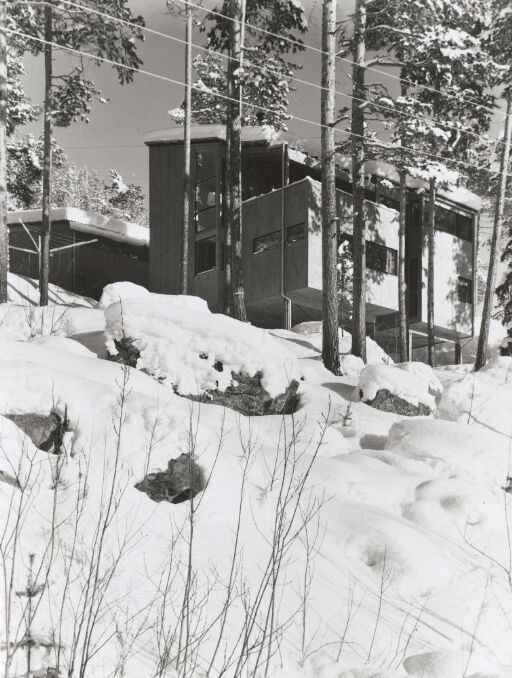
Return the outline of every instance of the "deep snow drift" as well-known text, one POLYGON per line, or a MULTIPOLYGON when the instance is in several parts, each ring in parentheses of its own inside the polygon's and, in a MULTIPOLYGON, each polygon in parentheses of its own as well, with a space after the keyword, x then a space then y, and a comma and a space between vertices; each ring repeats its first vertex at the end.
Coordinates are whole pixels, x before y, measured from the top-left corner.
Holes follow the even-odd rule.
POLYGON ((12 676, 25 675, 28 631, 33 669, 58 665, 62 675, 107 676, 204 676, 267 675, 282 678, 506 678, 512 669, 509 494, 505 492, 510 458, 512 391, 512 359, 500 358, 476 375, 464 367, 438 370, 427 378, 422 367, 391 366, 378 347, 368 345, 372 363, 420 380, 437 405, 436 417, 408 418, 378 411, 352 399, 362 365, 347 356, 347 375, 336 378, 321 366, 319 326, 267 333, 206 312, 193 300, 155 297, 125 288, 107 291, 101 308, 61 296, 64 302, 36 312, 16 299, 0 309, 0 412, 66 413, 71 423, 62 457, 42 452, 8 419, 0 416, 0 497, 2 525, 3 586, 2 651, 12 676), (138 332, 144 369, 150 356, 168 374, 175 370, 200 384, 209 378, 197 352, 220 356, 235 368, 262 370, 269 380, 284 378, 291 366, 301 374, 301 409, 293 416, 247 418, 213 405, 191 403, 145 372, 102 360, 106 319, 109 340, 120 330, 122 308, 124 331, 138 332), (144 477, 163 468, 182 452, 192 452, 208 478, 206 490, 191 504, 155 503, 133 486, 144 477))

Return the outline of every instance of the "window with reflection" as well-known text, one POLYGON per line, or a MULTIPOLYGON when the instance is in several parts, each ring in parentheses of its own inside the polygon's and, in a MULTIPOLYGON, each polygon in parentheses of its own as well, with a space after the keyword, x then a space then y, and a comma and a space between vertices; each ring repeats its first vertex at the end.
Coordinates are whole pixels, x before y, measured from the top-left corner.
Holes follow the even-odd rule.
POLYGON ((216 169, 216 155, 215 151, 196 152, 195 159, 196 159, 195 168, 195 207, 194 218, 196 231, 199 232, 215 227, 217 220, 217 214, 218 192, 217 188, 218 180, 216 169))
MULTIPOLYGON (((397 250, 385 246, 371 241, 366 241, 366 267, 373 270, 392 275, 397 275, 397 266, 398 254, 397 250)), ((345 244, 351 257, 353 257, 353 238, 351 234, 341 233, 339 239, 339 245, 345 244)))

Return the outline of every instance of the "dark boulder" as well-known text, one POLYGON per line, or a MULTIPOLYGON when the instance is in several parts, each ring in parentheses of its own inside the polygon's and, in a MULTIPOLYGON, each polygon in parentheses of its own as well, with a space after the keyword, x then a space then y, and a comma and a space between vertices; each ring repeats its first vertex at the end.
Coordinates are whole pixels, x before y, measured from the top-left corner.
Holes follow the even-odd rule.
POLYGON ((135 346, 133 338, 128 337, 123 337, 119 340, 114 340, 114 344, 118 354, 112 355, 108 355, 108 360, 126 365, 134 368, 137 366, 137 362, 140 357, 140 350, 135 346))
POLYGON ((41 415, 33 413, 17 414, 5 414, 4 416, 14 422, 25 434, 29 436, 35 446, 41 450, 55 454, 60 454, 62 450, 63 440, 64 435, 69 429, 69 421, 67 417, 67 411, 62 418, 55 410, 51 410, 48 415, 41 415))
POLYGON ((189 454, 182 454, 177 458, 169 461, 167 470, 151 473, 145 476, 144 479, 135 484, 136 489, 147 494, 150 499, 156 502, 166 501, 175 504, 183 502, 194 497, 205 488, 204 474, 201 468, 191 459, 189 454))
MULTIPOLYGON (((380 389, 373 400, 364 400, 365 404, 385 412, 389 412, 406 416, 427 416, 433 412, 429 407, 422 403, 418 403, 418 405, 414 405, 400 397, 391 393, 388 389, 380 389)), ((360 389, 360 397, 363 401, 364 394, 360 389)))
POLYGON ((299 396, 297 392, 299 387, 299 382, 295 380, 291 381, 285 391, 274 398, 264 389, 261 383, 261 373, 257 373, 251 377, 245 374, 237 373, 232 373, 233 384, 227 387, 224 391, 214 390, 209 390, 202 396, 184 396, 193 400, 227 407, 247 416, 257 416, 291 414, 297 410, 299 402, 299 396))

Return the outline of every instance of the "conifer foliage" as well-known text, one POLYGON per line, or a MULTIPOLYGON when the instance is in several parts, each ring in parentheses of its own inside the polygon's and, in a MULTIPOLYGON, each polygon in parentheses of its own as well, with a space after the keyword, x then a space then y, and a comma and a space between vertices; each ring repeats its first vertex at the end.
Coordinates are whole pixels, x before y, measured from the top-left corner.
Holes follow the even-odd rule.
POLYGON ((65 127, 78 120, 88 122, 93 100, 106 102, 94 82, 86 74, 90 63, 81 52, 96 58, 92 60, 92 64, 101 65, 101 58, 119 64, 113 66, 120 84, 125 84, 133 81, 134 73, 142 62, 137 53, 137 43, 143 39, 142 29, 144 22, 142 16, 134 16, 126 0, 95 0, 88 3, 87 8, 82 9, 74 3, 63 0, 47 0, 47 2, 19 7, 20 3, 12 4, 11 19, 15 27, 17 38, 21 39, 25 36, 21 49, 37 55, 44 54, 45 74, 43 177, 43 189, 42 246, 40 280, 40 305, 47 305, 50 251, 51 203, 52 135, 54 126, 65 127), (54 72, 54 50, 66 49, 68 63, 73 60, 71 54, 75 55, 74 64, 62 72, 54 72), (123 20, 129 24, 112 21, 108 16, 123 20))

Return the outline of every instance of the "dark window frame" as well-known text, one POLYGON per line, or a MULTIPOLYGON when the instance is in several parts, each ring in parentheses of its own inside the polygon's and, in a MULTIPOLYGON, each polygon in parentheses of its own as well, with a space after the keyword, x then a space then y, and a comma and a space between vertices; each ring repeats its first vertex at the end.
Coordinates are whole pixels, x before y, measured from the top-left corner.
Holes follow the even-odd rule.
POLYGON ((464 213, 436 203, 435 228, 437 231, 444 232, 463 240, 473 243, 474 239, 474 227, 474 216, 468 213, 464 213))
POLYGON ((286 228, 286 239, 287 245, 305 239, 306 235, 305 222, 301 222, 291 225, 286 228))
POLYGON ((259 254, 267 251, 273 249, 275 249, 281 246, 282 235, 281 230, 277 230, 253 238, 253 246, 252 250, 253 254, 259 254), (258 244, 266 242, 267 241, 272 244, 258 248, 258 244), (276 236, 275 240, 272 236, 276 236))
POLYGON ((469 279, 462 276, 458 276, 457 283, 457 295, 458 301, 466 303, 473 304, 473 281, 469 279))
MULTIPOLYGON (((366 240, 366 268, 373 270, 386 275, 391 275, 397 277, 398 273, 398 252, 396 249, 371 241, 366 240), (369 264, 369 258, 368 254, 370 253, 370 260, 371 262, 372 250, 377 257, 383 254, 385 255, 385 271, 369 264), (387 265, 389 261, 393 262, 391 270, 387 270, 387 265), (389 257, 391 254, 391 260, 389 257)), ((353 234, 341 233, 338 240, 338 245, 344 242, 348 242, 351 255, 353 257, 353 234)))
MULTIPOLYGON (((203 238, 196 240, 195 244, 194 253, 194 266, 195 276, 206 272, 211 271, 216 269, 216 250, 217 238, 216 233, 203 238), (208 242, 213 242, 213 265, 211 266, 200 267, 199 261, 200 259, 199 248, 205 246, 203 245, 208 242)), ((210 251, 210 258, 211 256, 211 249, 210 251)))

